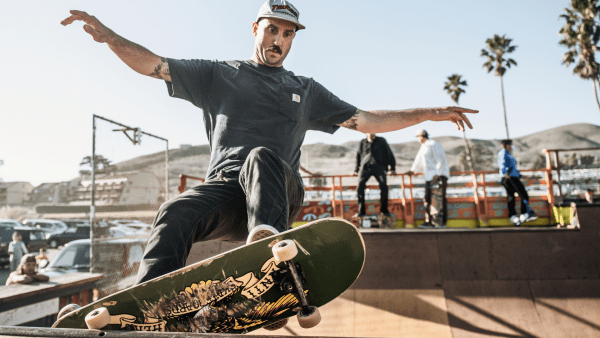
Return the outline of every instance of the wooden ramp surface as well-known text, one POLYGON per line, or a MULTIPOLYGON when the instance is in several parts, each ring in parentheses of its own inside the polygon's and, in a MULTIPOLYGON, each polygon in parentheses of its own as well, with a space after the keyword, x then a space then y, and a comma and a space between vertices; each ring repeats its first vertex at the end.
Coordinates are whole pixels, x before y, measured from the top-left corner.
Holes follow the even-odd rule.
MULTIPOLYGON (((307 337, 492 337, 538 337, 542 338, 587 337, 600 337, 600 206, 578 206, 577 213, 581 229, 560 229, 507 231, 503 230, 427 231, 367 232, 363 233, 367 250, 365 266, 361 275, 352 288, 332 302, 321 308, 322 323, 313 329, 301 329, 293 317, 285 328, 273 332, 262 329, 253 332, 252 337, 302 336, 307 337)), ((211 245, 205 243, 194 248, 190 258, 198 260, 231 249, 234 245, 219 243, 211 245)), ((0 327, 0 335, 20 336, 47 332, 28 329, 0 327)), ((106 336, 122 337, 151 336, 147 333, 109 332, 106 336)), ((98 337, 98 333, 79 331, 79 335, 64 335, 60 337, 98 337)), ((152 334, 153 337, 184 337, 178 334, 152 334)), ((197 337, 234 337, 229 335, 187 335, 197 337)))

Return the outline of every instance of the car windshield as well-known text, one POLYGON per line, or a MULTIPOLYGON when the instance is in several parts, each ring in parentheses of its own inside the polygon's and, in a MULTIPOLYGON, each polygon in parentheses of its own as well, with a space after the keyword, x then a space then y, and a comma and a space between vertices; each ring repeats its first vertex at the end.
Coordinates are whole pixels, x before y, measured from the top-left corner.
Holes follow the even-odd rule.
POLYGON ((0 242, 3 243, 8 243, 12 241, 12 235, 14 231, 12 227, 8 227, 2 226, 4 227, 0 227, 0 242))
POLYGON ((45 233, 41 231, 31 231, 30 234, 30 239, 33 240, 44 240, 45 238, 45 233))
POLYGON ((75 245, 67 246, 60 251, 56 257, 52 261, 47 268, 75 268, 85 266, 89 266, 90 262, 90 244, 83 244, 81 245, 75 245))

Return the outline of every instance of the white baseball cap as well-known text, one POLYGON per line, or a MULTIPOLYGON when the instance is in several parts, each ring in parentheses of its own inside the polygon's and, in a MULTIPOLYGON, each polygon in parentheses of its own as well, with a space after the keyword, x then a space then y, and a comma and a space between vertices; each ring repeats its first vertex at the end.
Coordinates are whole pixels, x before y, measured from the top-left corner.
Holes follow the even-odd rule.
POLYGON ((423 129, 419 129, 418 131, 417 129, 416 136, 419 136, 428 137, 428 133, 423 129))
POLYGON ((276 18, 288 21, 294 23, 298 28, 298 30, 305 29, 305 26, 299 23, 299 12, 289 1, 283 0, 269 0, 263 4, 259 10, 258 15, 256 21, 257 22, 262 18, 276 18))

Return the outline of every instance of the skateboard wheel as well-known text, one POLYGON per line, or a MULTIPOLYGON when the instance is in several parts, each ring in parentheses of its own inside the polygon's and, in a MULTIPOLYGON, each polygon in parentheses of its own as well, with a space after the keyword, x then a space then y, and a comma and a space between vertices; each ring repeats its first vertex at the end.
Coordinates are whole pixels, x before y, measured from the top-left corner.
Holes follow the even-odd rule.
POLYGON ((80 305, 71 303, 63 307, 59 312, 57 316, 58 319, 62 318, 65 315, 82 307, 80 305))
POLYGON ((298 252, 298 248, 293 240, 284 240, 275 244, 272 249, 273 255, 278 262, 288 261, 292 259, 296 256, 298 252))
POLYGON ((105 307, 101 307, 94 310, 86 315, 85 321, 89 329, 100 329, 106 326, 110 321, 110 315, 108 311, 105 307))
POLYGON ((321 320, 321 316, 319 311, 317 307, 313 306, 309 306, 309 312, 305 314, 304 310, 299 311, 297 315, 298 322, 301 327, 306 329, 311 328, 319 324, 321 320))

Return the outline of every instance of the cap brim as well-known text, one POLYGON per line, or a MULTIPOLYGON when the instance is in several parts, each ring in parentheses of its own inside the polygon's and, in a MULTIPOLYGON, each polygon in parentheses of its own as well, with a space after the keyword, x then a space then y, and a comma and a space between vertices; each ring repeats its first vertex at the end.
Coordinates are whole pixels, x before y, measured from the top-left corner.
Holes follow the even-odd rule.
POLYGON ((259 16, 257 19, 257 21, 262 18, 274 18, 284 20, 290 22, 294 24, 298 27, 298 30, 305 29, 306 27, 298 22, 298 21, 290 19, 289 18, 271 14, 266 14, 259 16))

